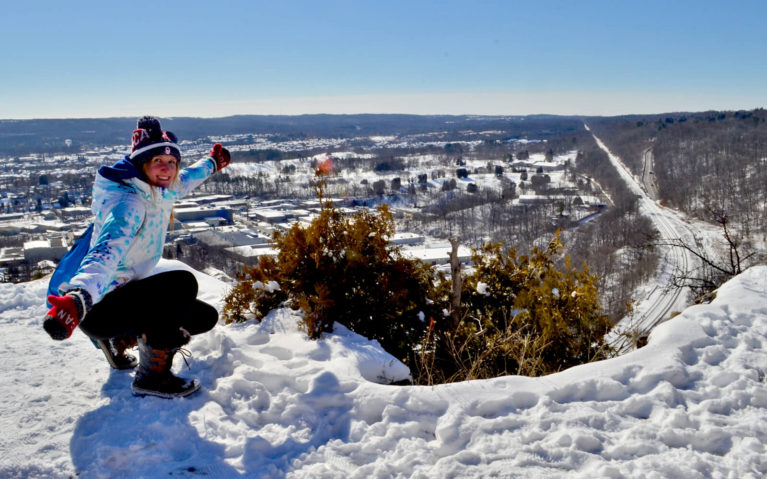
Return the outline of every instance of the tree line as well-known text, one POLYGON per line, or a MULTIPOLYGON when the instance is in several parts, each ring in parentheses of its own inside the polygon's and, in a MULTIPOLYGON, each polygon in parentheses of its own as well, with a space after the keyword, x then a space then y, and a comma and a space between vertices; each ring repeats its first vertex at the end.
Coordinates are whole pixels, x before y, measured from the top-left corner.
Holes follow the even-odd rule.
POLYGON ((658 186, 658 194, 662 202, 693 217, 719 227, 722 234, 721 241, 716 245, 703 244, 701 238, 694 244, 688 244, 679 239, 672 241, 673 245, 687 249, 698 256, 701 264, 700 271, 681 280, 699 293, 714 289, 723 281, 749 266, 766 258, 763 246, 767 238, 767 112, 763 108, 748 111, 708 112, 647 117, 635 116, 592 120, 590 125, 611 150, 620 156, 636 175, 641 175, 643 167, 643 153, 649 149, 654 157, 654 176, 658 186), (743 259, 734 262, 731 258, 743 259))

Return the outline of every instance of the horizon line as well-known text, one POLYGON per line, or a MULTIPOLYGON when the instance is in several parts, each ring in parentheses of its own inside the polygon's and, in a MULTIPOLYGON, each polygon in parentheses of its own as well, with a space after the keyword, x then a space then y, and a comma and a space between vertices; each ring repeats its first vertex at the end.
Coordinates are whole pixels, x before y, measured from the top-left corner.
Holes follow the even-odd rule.
MULTIPOLYGON (((478 117, 517 118, 540 117, 585 118, 612 118, 638 116, 653 116, 691 114, 699 114, 711 112, 732 112, 766 110, 766 107, 758 106, 750 108, 736 108, 718 109, 712 108, 701 110, 673 110, 638 113, 634 112, 613 114, 582 114, 560 113, 538 113, 516 114, 494 113, 420 113, 398 112, 355 112, 351 113, 335 112, 279 113, 235 113, 216 116, 182 114, 178 115, 151 115, 163 119, 172 120, 181 118, 212 120, 239 117, 296 117, 319 116, 397 116, 430 117, 478 117)), ((41 121, 74 120, 134 119, 143 115, 125 115, 90 116, 50 116, 30 117, 0 118, 0 122, 41 121)))
POLYGON ((57 98, 42 105, 5 105, 5 113, 0 109, 0 116, 6 120, 81 119, 125 118, 138 117, 148 114, 164 118, 223 118, 235 116, 377 115, 464 116, 507 116, 518 117, 533 116, 612 117, 635 115, 655 115, 677 113, 696 113, 710 111, 747 111, 761 108, 767 104, 767 96, 693 92, 637 92, 615 91, 588 92, 578 91, 530 91, 510 93, 485 92, 463 93, 457 92, 445 93, 363 94, 330 96, 253 98, 234 99, 221 97, 202 100, 198 98, 175 98, 162 101, 148 100, 124 104, 85 97, 77 99, 78 109, 71 108, 71 103, 57 104, 57 98))

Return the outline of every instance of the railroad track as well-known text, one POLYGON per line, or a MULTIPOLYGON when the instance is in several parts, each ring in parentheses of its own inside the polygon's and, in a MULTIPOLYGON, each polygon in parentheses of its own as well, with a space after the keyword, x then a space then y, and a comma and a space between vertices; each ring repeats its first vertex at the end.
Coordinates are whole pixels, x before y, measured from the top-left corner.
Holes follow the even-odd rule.
MULTIPOLYGON (((656 325, 668 318, 672 312, 686 305, 688 288, 675 286, 673 282, 673 274, 686 275, 695 264, 689 252, 677 247, 665 246, 658 280, 662 287, 654 289, 637 307, 638 315, 633 318, 634 326, 643 334, 649 333, 656 325)), ((680 239, 691 241, 693 237, 692 232, 681 213, 661 205, 651 198, 641 181, 636 178, 622 161, 608 149, 602 141, 585 125, 586 129, 591 133, 597 144, 606 153, 632 193, 636 194, 640 202, 641 211, 651 219, 659 232, 661 243, 670 244, 673 240, 680 239)))

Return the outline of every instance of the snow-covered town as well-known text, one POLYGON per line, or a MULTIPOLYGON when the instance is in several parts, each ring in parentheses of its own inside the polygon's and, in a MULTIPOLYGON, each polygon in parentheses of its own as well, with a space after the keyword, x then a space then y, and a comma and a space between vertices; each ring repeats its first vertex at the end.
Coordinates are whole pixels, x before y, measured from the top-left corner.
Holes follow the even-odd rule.
MULTIPOLYGON (((168 246, 200 243, 225 249, 245 262, 274 253, 269 243, 275 230, 285 231, 296 222, 306 224, 316 217, 321 206, 312 189, 317 163, 333 164, 327 187, 333 203, 349 213, 387 203, 399 221, 397 233, 390 241, 402 246, 406 254, 437 265, 447 262, 448 240, 445 230, 408 229, 408 219, 445 198, 491 192, 508 196, 507 208, 523 208, 527 205, 546 205, 557 216, 576 222, 597 213, 605 206, 605 195, 599 191, 580 188, 585 182, 574 173, 577 150, 555 155, 543 151, 531 153, 525 147, 529 142, 542 150, 539 140, 511 140, 507 151, 519 150, 518 154, 509 153, 501 160, 486 159, 472 151, 487 142, 501 144, 496 138, 504 132, 469 132, 463 134, 491 140, 451 141, 443 132, 423 135, 278 141, 270 140, 270 135, 234 135, 181 142, 187 164, 205 156, 213 142, 224 142, 236 160, 225 173, 229 182, 247 179, 269 185, 284 184, 283 191, 270 192, 267 197, 250 194, 197 194, 177 203, 174 209, 174 223, 168 237, 168 246), (255 162, 243 160, 249 152, 280 151, 287 159, 255 162), (413 154, 388 157, 399 165, 392 170, 386 159, 386 151, 399 152, 403 150, 438 149, 440 154, 413 154), (361 169, 354 161, 369 160, 372 169, 361 169), (345 150, 350 144, 368 144, 356 151, 345 150), (463 154, 447 154, 451 149, 463 154)), ((4 277, 14 278, 8 270, 25 263, 27 270, 42 274, 48 272, 67 250, 78 233, 85 229, 91 218, 90 195, 86 173, 93 175, 99 166, 111 164, 125 156, 124 146, 105 146, 71 155, 38 155, 0 160, 0 208, 0 232, 8 236, 21 235, 27 239, 22 245, 0 248, 0 267, 4 277), (79 177, 78 188, 72 188, 72 181, 52 178, 79 177), (27 190, 19 186, 19 178, 26 179, 27 190)), ((477 247, 488 237, 482 237, 462 246, 461 257, 468 258, 470 247, 477 247)))

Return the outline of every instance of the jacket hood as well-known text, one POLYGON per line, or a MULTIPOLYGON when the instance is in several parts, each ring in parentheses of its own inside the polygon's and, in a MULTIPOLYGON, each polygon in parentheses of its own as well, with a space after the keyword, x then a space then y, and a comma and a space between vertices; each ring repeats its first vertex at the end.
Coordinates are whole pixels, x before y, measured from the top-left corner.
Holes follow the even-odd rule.
POLYGON ((130 159, 130 155, 127 155, 110 167, 106 166, 99 167, 98 173, 105 178, 112 181, 120 181, 132 178, 138 178, 146 182, 146 178, 142 170, 130 159))

